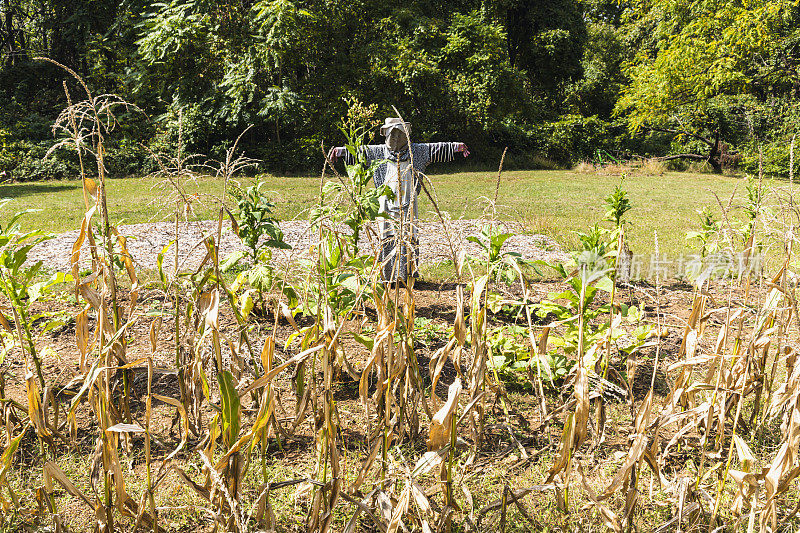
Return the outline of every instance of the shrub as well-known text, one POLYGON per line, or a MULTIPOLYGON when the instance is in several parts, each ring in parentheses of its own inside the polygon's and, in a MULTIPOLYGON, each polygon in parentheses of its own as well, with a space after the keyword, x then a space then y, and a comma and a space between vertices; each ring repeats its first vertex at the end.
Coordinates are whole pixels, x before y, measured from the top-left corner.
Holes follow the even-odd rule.
POLYGON ((589 161, 583 160, 573 167, 573 171, 580 173, 595 173, 597 170, 596 166, 589 161))
POLYGON ((270 143, 263 147, 261 157, 264 169, 274 169, 281 172, 290 171, 297 171, 321 168, 323 158, 320 147, 320 137, 315 135, 293 140, 284 144, 270 143))
POLYGON ((610 135, 610 124, 595 116, 585 117, 578 115, 568 115, 557 121, 547 123, 538 128, 540 151, 547 158, 563 165, 568 165, 584 159, 590 159, 598 149, 605 149, 610 135))
POLYGON ((6 172, 9 177, 15 181, 25 181, 62 179, 75 176, 79 172, 77 163, 73 159, 72 154, 61 153, 45 158, 50 142, 35 143, 28 141, 15 141, 5 145, 0 153, 0 172, 6 172))
POLYGON ((148 159, 149 154, 145 148, 133 141, 126 139, 122 139, 117 145, 107 151, 105 158, 105 163, 110 175, 114 177, 124 177, 136 175, 143 175, 155 169, 149 168, 153 165, 148 159))
MULTIPOLYGON (((789 173, 790 155, 790 147, 791 141, 778 140, 761 145, 763 173, 770 175, 778 175, 788 177, 789 173)), ((754 142, 742 147, 741 157, 739 163, 739 169, 750 174, 758 174, 759 170, 759 145, 754 142)), ((798 162, 800 162, 800 142, 795 142, 795 176, 797 176, 798 166, 798 162)))

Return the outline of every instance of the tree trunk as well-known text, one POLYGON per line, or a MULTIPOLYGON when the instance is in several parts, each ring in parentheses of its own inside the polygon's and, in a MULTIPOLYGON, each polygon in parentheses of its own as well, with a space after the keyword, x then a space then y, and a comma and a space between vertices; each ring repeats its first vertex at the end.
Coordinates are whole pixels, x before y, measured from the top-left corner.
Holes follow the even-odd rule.
POLYGON ((679 130, 649 127, 648 130, 676 135, 685 135, 699 140, 708 145, 709 151, 707 155, 689 153, 679 154, 655 158, 656 160, 665 161, 679 159, 690 159, 698 161, 706 161, 712 168, 714 173, 722 173, 722 144, 720 141, 720 135, 719 130, 715 130, 713 140, 691 132, 679 130))
POLYGON ((3 25, 3 38, 2 49, 7 53, 6 60, 8 66, 13 65, 14 61, 14 41, 13 18, 13 13, 11 4, 11 0, 7 0, 4 4, 5 10, 3 14, 4 18, 3 25))
POLYGON ((707 160, 710 165, 711 165, 714 173, 722 174, 721 153, 720 146, 719 131, 717 130, 714 136, 714 142, 710 148, 709 153, 707 160))

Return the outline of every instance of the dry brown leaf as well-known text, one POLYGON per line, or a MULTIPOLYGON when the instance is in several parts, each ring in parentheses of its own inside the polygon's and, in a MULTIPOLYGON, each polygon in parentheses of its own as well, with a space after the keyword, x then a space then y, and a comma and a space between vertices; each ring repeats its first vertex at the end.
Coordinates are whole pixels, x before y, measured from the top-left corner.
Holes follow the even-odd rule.
POLYGON ((437 451, 427 451, 417 462, 411 473, 411 477, 415 477, 427 474, 432 469, 438 466, 442 463, 445 454, 442 449, 437 451))
POLYGON ((429 451, 440 449, 449 443, 450 439, 451 425, 452 418, 458 407, 458 401, 462 388, 461 380, 458 377, 450 386, 448 390, 448 398, 446 402, 438 412, 434 416, 431 423, 427 445, 429 451))
POLYGON ((387 533, 396 533, 401 526, 402 518, 407 514, 410 502, 411 492, 411 482, 409 479, 401 494, 399 500, 393 511, 390 523, 387 529, 387 533))
POLYGON ((260 355, 263 368, 265 372, 269 372, 272 368, 272 363, 274 355, 275 345, 274 337, 272 336, 266 338, 260 355))
POLYGON ((411 490, 416 504, 420 509, 424 516, 432 516, 433 512, 432 508, 428 499, 425 495, 424 489, 411 479, 411 490))
POLYGON ((144 433, 146 430, 137 424, 118 423, 106 429, 107 432, 118 433, 144 433))
POLYGON ((86 361, 90 348, 90 338, 88 316, 88 309, 83 310, 75 316, 76 341, 80 353, 79 370, 84 373, 87 369, 86 361))
POLYGON ((1 311, 0 314, 0 326, 2 326, 5 330, 9 332, 13 329, 9 321, 6 317, 1 311))
POLYGON ((747 443, 742 438, 739 434, 734 434, 734 442, 738 458, 745 472, 751 472, 756 463, 756 459, 747 443))
POLYGON ((377 438, 370 454, 364 462, 352 487, 353 490, 358 490, 365 480, 368 472, 377 457, 383 442, 383 438, 377 438))
POLYGON ((636 433, 645 433, 649 425, 649 422, 652 410, 653 390, 651 389, 640 406, 636 418, 634 428, 636 433))
MULTIPOLYGON (((549 336, 551 329, 550 325, 549 327, 544 327, 538 341, 537 346, 537 352, 539 356, 546 355, 547 351, 547 347, 549 336)), ((545 369, 549 372, 550 370, 549 368, 545 369)))
POLYGON ((286 303, 280 300, 279 305, 281 312, 284 317, 294 330, 299 332, 300 330, 297 324, 291 311, 286 303))
POLYGON ((93 197, 97 196, 98 189, 97 185, 93 179, 89 178, 84 178, 83 183, 84 187, 88 194, 93 197))
POLYGON ((199 296, 197 303, 197 309, 204 321, 205 326, 217 330, 219 326, 219 292, 216 288, 199 296))
POLYGON ((558 457, 553 464, 548 472, 546 483, 550 484, 559 473, 567 469, 571 455, 574 431, 573 419, 574 414, 570 413, 564 421, 564 426, 561 438, 559 442, 559 453, 558 457))
POLYGON ((574 397, 576 401, 576 405, 574 421, 573 445, 574 449, 578 449, 585 439, 586 435, 589 416, 589 390, 588 373, 585 367, 581 364, 579 364, 576 372, 574 390, 574 397))
POLYGON ((44 466, 44 485, 47 492, 50 494, 54 491, 53 480, 57 481, 70 495, 80 499, 91 508, 94 508, 94 504, 89 500, 85 494, 72 483, 64 472, 52 461, 47 461, 44 466))
POLYGON ((646 448, 647 438, 647 434, 635 434, 633 443, 629 451, 625 460, 618 470, 610 485, 606 489, 598 498, 600 500, 605 500, 616 492, 623 484, 626 479, 629 478, 631 470, 635 467, 641 459, 646 448))
POLYGON ((83 283, 78 286, 79 293, 93 309, 96 310, 100 309, 102 303, 102 297, 100 293, 94 289, 90 288, 87 283, 83 283))
POLYGON ((309 356, 324 348, 325 344, 320 344, 296 355, 258 378, 239 392, 239 396, 242 397, 254 390, 265 386, 277 375, 291 365, 305 361, 309 356))
MULTIPOLYGON (((429 364, 429 370, 431 374, 432 382, 431 394, 436 394, 436 387, 441 376, 441 373, 448 359, 450 359, 450 354, 452 350, 457 348, 458 338, 452 337, 445 346, 437 351, 432 358, 429 364)), ((454 366, 456 363, 454 360, 454 366)))
POLYGON ((466 328, 464 314, 464 305, 463 286, 459 284, 456 288, 456 314, 454 324, 454 338, 458 340, 459 345, 463 346, 466 338, 466 328))
POLYGON ((617 533, 622 533, 622 528, 619 519, 616 514, 598 500, 597 495, 586 480, 582 467, 579 465, 578 470, 580 474, 583 487, 592 504, 599 512, 605 525, 617 533))

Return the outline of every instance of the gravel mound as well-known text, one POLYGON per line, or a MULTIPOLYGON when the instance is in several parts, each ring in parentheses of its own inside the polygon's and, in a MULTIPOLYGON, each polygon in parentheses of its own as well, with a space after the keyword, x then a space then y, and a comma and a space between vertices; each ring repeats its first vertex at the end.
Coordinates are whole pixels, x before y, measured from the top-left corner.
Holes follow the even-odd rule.
MULTIPOLYGON (((158 255, 168 244, 176 239, 174 222, 158 222, 119 226, 119 232, 128 237, 127 245, 138 269, 156 269, 158 255)), ((554 240, 544 235, 521 235, 522 228, 513 223, 503 222, 506 230, 516 234, 505 242, 504 249, 519 253, 526 259, 553 262, 563 261, 568 257, 554 240)), ((218 221, 200 221, 180 225, 179 270, 186 271, 196 269, 207 254, 203 242, 204 236, 216 236, 218 221)), ((35 247, 29 254, 29 261, 42 260, 48 270, 70 270, 69 260, 73 245, 80 234, 77 230, 64 233, 35 247)), ((282 263, 287 261, 291 263, 308 256, 313 243, 318 239, 318 234, 311 231, 307 221, 287 221, 280 223, 286 242, 292 246, 291 250, 275 250, 274 258, 282 263)), ((451 259, 452 254, 446 233, 439 221, 421 220, 419 235, 421 264, 439 263, 451 259)), ((486 220, 449 220, 447 230, 457 255, 464 249, 468 255, 477 256, 482 249, 476 244, 465 240, 468 235, 479 235, 486 220)), ((221 259, 237 250, 244 250, 242 243, 231 229, 230 222, 226 220, 223 225, 220 250, 221 259)), ((164 256, 164 267, 169 273, 174 269, 175 253, 173 244, 164 256)), ((82 268, 90 267, 89 245, 85 242, 81 251, 80 263, 82 268)), ((364 238, 360 247, 366 251, 372 248, 368 238, 364 238)), ((350 228, 342 227, 335 230, 347 234, 350 228)))

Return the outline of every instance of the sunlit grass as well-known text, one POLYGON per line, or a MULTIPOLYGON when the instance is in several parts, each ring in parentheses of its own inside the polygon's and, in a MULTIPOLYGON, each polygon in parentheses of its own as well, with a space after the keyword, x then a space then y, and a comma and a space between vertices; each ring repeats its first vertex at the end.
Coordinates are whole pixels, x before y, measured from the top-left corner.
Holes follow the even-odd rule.
MULTIPOLYGON (((658 232, 659 252, 673 256, 696 253, 687 243, 684 233, 698 227, 697 211, 704 206, 720 211, 715 193, 725 205, 735 190, 734 207, 745 191, 740 178, 702 174, 675 173, 658 176, 635 175, 625 179, 622 185, 628 192, 633 208, 625 218, 629 221, 628 236, 633 253, 648 254, 654 252, 654 232, 658 232)), ((567 249, 574 248, 578 242, 575 232, 584 230, 605 217, 602 201, 620 181, 620 177, 567 171, 512 171, 503 173, 498 198, 500 218, 518 220, 530 233, 546 233, 567 249)), ((7 208, 8 213, 25 209, 40 209, 41 213, 25 217, 22 224, 49 232, 58 233, 76 229, 84 211, 80 181, 69 181, 11 184, 0 185, 0 196, 16 200, 7 208)), ((108 181, 109 210, 115 223, 131 224, 164 220, 174 207, 162 205, 163 191, 154 177, 113 179, 108 181)), ((483 212, 487 203, 479 198, 493 198, 496 184, 496 172, 465 172, 450 174, 431 174, 440 209, 455 218, 478 218, 483 212)), ((319 191, 319 177, 285 177, 263 176, 275 205, 275 214, 282 220, 307 217, 305 211, 312 206, 319 191)), ((188 191, 198 195, 193 207, 199 218, 215 218, 218 212, 210 196, 222 194, 222 182, 211 177, 201 177, 188 191)), ((420 217, 435 218, 433 208, 423 192, 420 202, 420 217)))

